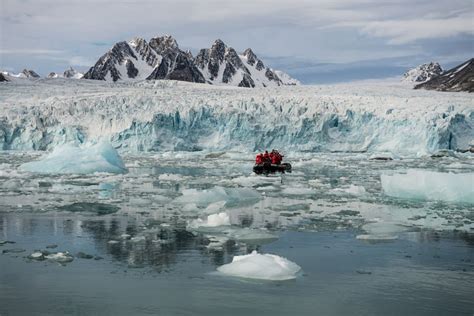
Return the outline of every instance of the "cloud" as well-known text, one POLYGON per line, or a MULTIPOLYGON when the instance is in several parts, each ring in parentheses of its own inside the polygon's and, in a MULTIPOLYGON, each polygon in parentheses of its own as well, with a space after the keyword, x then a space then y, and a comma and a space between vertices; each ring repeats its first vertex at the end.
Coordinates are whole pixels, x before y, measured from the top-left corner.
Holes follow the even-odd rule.
POLYGON ((361 28, 361 32, 376 37, 389 38, 388 43, 397 45, 411 43, 421 39, 431 39, 451 37, 465 34, 474 35, 474 18, 469 14, 457 16, 451 18, 439 19, 434 18, 428 19, 395 20, 379 21, 371 22, 361 28))
POLYGON ((434 60, 445 44, 446 39, 453 38, 458 39, 450 54, 457 56, 466 55, 466 42, 472 40, 474 12, 471 0, 247 0, 234 1, 208 0, 0 0, 0 58, 3 64, 9 63, 20 64, 28 60, 28 53, 43 57, 45 69, 53 61, 67 65, 90 65, 117 41, 126 40, 138 36, 148 39, 157 35, 170 34, 176 37, 181 47, 190 48, 194 51, 208 46, 219 37, 239 51, 251 46, 258 55, 299 57, 319 62, 345 63, 398 56, 421 56, 429 50, 434 60))

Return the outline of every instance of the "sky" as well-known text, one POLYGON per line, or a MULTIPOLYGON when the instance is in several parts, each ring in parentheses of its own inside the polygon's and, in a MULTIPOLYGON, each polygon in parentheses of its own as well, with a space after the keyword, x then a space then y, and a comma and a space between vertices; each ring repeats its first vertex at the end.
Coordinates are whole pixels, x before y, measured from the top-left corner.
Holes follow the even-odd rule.
POLYGON ((218 37, 239 52, 249 47, 270 67, 284 71, 306 83, 325 83, 398 76, 410 68, 429 61, 438 61, 446 69, 474 57, 474 0, 251 0, 233 1, 213 0, 0 0, 0 70, 18 72, 25 68, 32 69, 45 76, 51 71, 60 72, 71 66, 84 72, 116 42, 141 37, 146 39, 167 34, 174 36, 182 49, 190 49, 194 54, 201 48, 209 48, 218 37))

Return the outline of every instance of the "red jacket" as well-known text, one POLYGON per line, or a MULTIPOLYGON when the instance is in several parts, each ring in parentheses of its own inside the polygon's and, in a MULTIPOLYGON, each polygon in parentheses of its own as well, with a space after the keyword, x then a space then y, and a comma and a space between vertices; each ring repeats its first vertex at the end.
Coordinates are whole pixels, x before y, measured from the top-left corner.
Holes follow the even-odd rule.
POLYGON ((256 157, 256 164, 260 164, 263 163, 263 156, 262 154, 258 154, 256 157))
POLYGON ((264 155, 263 153, 263 158, 264 162, 269 162, 271 161, 269 153, 265 153, 264 155))

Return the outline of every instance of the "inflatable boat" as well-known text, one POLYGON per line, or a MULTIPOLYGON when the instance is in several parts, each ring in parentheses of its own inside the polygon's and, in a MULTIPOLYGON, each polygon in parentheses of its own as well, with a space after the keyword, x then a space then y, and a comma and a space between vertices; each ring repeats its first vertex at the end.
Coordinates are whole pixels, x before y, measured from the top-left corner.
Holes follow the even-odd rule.
POLYGON ((287 163, 283 163, 278 165, 277 164, 263 163, 261 164, 255 164, 253 168, 253 171, 257 174, 267 174, 279 172, 283 173, 287 172, 291 173, 292 169, 291 164, 287 163))

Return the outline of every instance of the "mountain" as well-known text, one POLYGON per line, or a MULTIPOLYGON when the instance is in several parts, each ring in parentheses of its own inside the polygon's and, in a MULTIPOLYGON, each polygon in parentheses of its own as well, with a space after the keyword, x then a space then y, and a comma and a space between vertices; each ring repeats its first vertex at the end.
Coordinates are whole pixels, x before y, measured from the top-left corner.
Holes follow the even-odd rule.
POLYGON ((55 78, 59 78, 60 76, 60 75, 54 72, 50 72, 47 77, 47 78, 51 79, 55 78))
POLYGON ((431 79, 423 83, 416 85, 414 89, 418 89, 422 88, 430 90, 447 91, 455 91, 453 92, 463 91, 474 92, 474 58, 473 58, 447 71, 442 74, 431 79))
POLYGON ((218 39, 213 44, 211 48, 207 49, 201 49, 195 60, 196 63, 208 83, 219 85, 223 84, 244 87, 255 87, 278 86, 283 84, 275 73, 270 68, 266 68, 262 61, 256 56, 250 48, 246 49, 240 56, 232 47, 228 47, 222 40, 218 39))
POLYGON ((131 41, 116 43, 108 52, 101 56, 95 65, 86 72, 83 78, 88 79, 115 81, 121 80, 125 81, 165 79, 220 85, 231 85, 245 87, 256 87, 277 86, 287 84, 293 84, 290 79, 281 80, 275 71, 265 66, 249 48, 240 55, 232 48, 227 46, 220 40, 216 40, 210 49, 201 49, 195 59, 190 51, 184 51, 180 49, 177 42, 171 35, 153 38, 148 42, 141 38, 136 38, 131 41))
POLYGON ((197 82, 204 82, 204 79, 194 64, 192 56, 189 52, 185 52, 179 49, 177 42, 172 36, 164 36, 152 38, 148 44, 143 38, 136 38, 128 42, 120 42, 114 45, 111 50, 104 54, 92 68, 83 75, 85 79, 107 80, 116 81, 121 80, 170 79, 197 82))
POLYGON ((429 62, 431 63, 426 63, 419 66, 410 70, 403 75, 404 76, 403 80, 410 82, 425 82, 443 73, 443 71, 439 63, 435 62, 429 62))
POLYGON ((84 75, 84 74, 77 71, 71 67, 70 68, 64 71, 63 76, 64 78, 81 79, 84 75))
POLYGON ((22 74, 27 78, 40 78, 40 77, 35 71, 27 69, 25 69, 20 73, 22 74))
POLYGON ((4 82, 9 81, 6 76, 5 74, 4 76, 4 74, 0 72, 0 82, 4 82))

